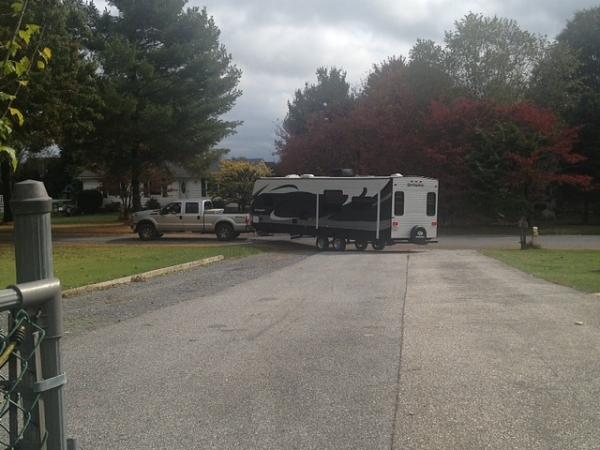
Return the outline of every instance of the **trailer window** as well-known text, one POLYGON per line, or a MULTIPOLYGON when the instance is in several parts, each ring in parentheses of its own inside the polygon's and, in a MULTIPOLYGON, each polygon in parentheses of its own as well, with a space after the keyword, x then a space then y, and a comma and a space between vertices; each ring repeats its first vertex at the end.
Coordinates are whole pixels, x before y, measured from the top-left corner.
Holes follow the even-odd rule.
POLYGON ((436 193, 432 192, 428 192, 430 193, 427 193, 427 208, 426 212, 428 216, 435 216, 436 212, 436 193))
POLYGON ((397 216, 402 216, 404 213, 404 192, 402 191, 397 191, 394 195, 394 215, 397 216))

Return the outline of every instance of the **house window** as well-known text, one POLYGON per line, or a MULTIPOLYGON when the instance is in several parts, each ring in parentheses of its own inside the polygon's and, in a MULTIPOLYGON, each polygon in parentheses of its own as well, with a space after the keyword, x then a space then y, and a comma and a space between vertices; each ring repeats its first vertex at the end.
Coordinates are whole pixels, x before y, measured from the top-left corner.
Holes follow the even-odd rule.
POLYGON ((434 192, 430 192, 428 193, 427 194, 427 208, 426 212, 428 216, 435 216, 436 212, 436 195, 434 192))
POLYGON ((202 197, 206 197, 207 195, 207 182, 202 180, 201 181, 201 195, 202 197))
POLYGON ((185 182, 181 182, 180 185, 180 189, 181 193, 185 193, 186 191, 186 184, 185 182))
POLYGON ((161 191, 162 197, 168 197, 168 185, 164 183, 161 186, 161 191))
POLYGON ((397 216, 402 216, 404 213, 404 192, 402 191, 397 191, 394 195, 394 215, 397 216))

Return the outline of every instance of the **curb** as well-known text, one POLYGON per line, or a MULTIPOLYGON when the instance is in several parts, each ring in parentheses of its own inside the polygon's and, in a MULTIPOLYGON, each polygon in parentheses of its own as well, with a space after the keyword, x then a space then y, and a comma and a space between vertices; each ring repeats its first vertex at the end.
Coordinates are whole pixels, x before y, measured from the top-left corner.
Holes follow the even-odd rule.
POLYGON ((116 286, 130 283, 144 281, 159 276, 171 273, 208 265, 217 262, 224 260, 223 254, 203 259, 166 267, 128 276, 120 278, 92 284, 66 290, 62 292, 63 298, 73 297, 77 295, 107 289, 116 286))

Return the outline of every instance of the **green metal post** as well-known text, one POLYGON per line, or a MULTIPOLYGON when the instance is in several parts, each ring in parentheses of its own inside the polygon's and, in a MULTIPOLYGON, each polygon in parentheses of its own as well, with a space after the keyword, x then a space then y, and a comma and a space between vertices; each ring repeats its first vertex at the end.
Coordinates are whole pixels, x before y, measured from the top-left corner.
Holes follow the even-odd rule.
MULTIPOLYGON (((38 181, 28 180, 16 184, 11 204, 15 220, 14 235, 17 281, 19 283, 53 278, 53 268, 51 226, 52 199, 48 195, 43 184, 38 181)), ((41 307, 40 324, 47 334, 41 344, 42 377, 47 380, 63 375, 60 346, 60 340, 63 334, 62 298, 59 293, 41 307)), ((44 399, 45 423, 48 431, 47 450, 66 450, 64 425, 63 386, 59 386, 41 393, 44 399)), ((40 448, 40 431, 37 425, 26 432, 23 448, 40 448)), ((27 381, 27 386, 23 396, 24 406, 28 407, 27 402, 31 402, 35 397, 32 387, 36 380, 35 374, 29 374, 27 381)), ((31 339, 23 343, 22 354, 32 351, 33 340, 31 339)), ((32 417, 37 418, 37 412, 32 417)), ((37 311, 29 311, 33 314, 37 311)))

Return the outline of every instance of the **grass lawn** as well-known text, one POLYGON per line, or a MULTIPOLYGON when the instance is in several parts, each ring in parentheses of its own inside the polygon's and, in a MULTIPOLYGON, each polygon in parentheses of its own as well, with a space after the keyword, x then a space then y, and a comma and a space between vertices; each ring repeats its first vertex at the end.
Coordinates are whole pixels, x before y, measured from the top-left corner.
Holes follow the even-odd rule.
MULTIPOLYGON (((134 246, 101 246, 87 245, 85 246, 58 246, 54 248, 54 263, 56 276, 61 280, 63 289, 68 289, 178 264, 216 255, 223 255, 227 258, 242 257, 260 253, 264 250, 250 245, 235 245, 219 247, 204 247, 134 246)), ((5 245, 0 247, 0 289, 15 282, 14 252, 11 246, 5 245)))
MULTIPOLYGON (((517 226, 495 226, 465 226, 461 227, 455 226, 440 226, 439 232, 441 236, 484 235, 519 235, 519 230, 517 226)), ((539 229, 540 235, 600 235, 600 225, 539 225, 539 229)), ((527 233, 531 234, 531 227, 527 233)))
POLYGON ((118 219, 118 213, 103 213, 86 215, 70 216, 66 216, 58 214, 56 215, 52 215, 52 225, 87 225, 110 224, 117 224, 121 223, 118 219))
POLYGON ((552 282, 577 289, 586 292, 600 292, 600 250, 561 250, 531 249, 526 251, 516 250, 482 250, 483 254, 493 257, 507 264, 536 276, 552 282))

